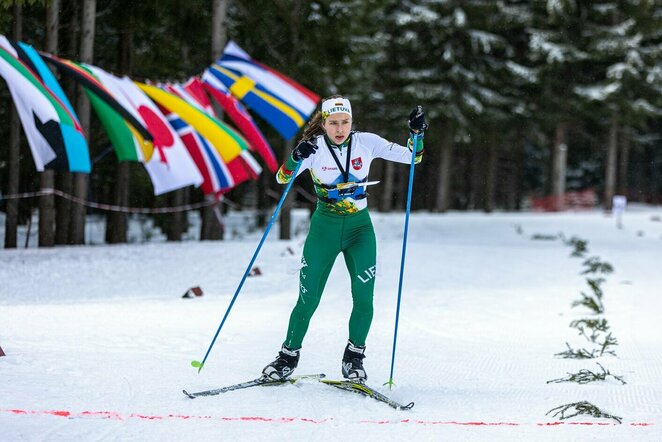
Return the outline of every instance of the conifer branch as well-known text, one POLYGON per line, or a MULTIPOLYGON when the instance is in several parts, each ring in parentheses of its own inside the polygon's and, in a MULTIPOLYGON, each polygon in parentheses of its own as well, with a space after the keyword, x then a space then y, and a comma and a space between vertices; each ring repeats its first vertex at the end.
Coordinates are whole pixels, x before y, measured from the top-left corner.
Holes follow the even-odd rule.
POLYGON ((586 369, 582 369, 576 373, 568 373, 568 376, 563 378, 555 379, 546 382, 549 383, 575 382, 579 384, 585 384, 597 381, 605 381, 609 377, 613 378, 625 385, 626 383, 621 376, 617 376, 612 374, 599 363, 596 363, 602 371, 601 373, 596 373, 586 369))
POLYGON ((616 338, 612 336, 611 331, 605 338, 604 342, 600 345, 600 352, 599 356, 601 356, 605 354, 605 353, 610 354, 616 357, 616 353, 612 350, 607 350, 610 346, 614 346, 618 345, 618 342, 616 338))
POLYGON ((572 307, 581 306, 585 306, 590 309, 595 313, 600 314, 604 312, 604 307, 599 297, 598 299, 597 299, 582 292, 581 291, 582 299, 577 301, 573 301, 571 305, 572 307))
POLYGON ((588 241, 581 239, 576 236, 574 236, 567 240, 563 239, 565 244, 574 247, 574 249, 570 256, 575 257, 583 257, 588 251, 588 241))
POLYGON ((569 326, 579 330, 579 335, 584 337, 591 342, 595 343, 600 333, 606 333, 610 328, 606 319, 584 319, 572 321, 569 326), (591 330, 590 335, 586 331, 587 329, 591 330))
POLYGON ((568 404, 553 408, 546 413, 546 416, 553 412, 556 411, 551 417, 559 417, 560 420, 570 419, 571 418, 580 415, 589 415, 598 418, 612 419, 621 424, 622 422, 622 417, 609 414, 603 411, 596 406, 586 401, 579 402, 568 404), (567 411, 572 411, 572 414, 565 415, 567 411))
POLYGON ((566 341, 567 350, 563 352, 557 353, 554 355, 566 359, 592 359, 596 357, 594 350, 589 351, 583 348, 577 350, 573 349, 566 341))
POLYGON ((613 267, 610 263, 601 261, 599 257, 595 256, 589 258, 583 262, 583 266, 587 268, 581 273, 582 275, 592 273, 610 274, 614 271, 613 267))
POLYGON ((601 300, 603 296, 604 293, 600 286, 601 286, 601 284, 605 282, 605 278, 597 278, 593 279, 591 278, 587 278, 586 280, 588 284, 591 288, 597 297, 601 300))

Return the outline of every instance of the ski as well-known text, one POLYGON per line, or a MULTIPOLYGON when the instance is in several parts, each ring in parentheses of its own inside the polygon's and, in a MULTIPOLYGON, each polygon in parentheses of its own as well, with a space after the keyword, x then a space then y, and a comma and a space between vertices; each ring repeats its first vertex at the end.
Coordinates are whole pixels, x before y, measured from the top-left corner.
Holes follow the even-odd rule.
POLYGON ((214 396, 231 391, 259 386, 273 386, 287 384, 294 384, 300 380, 309 379, 316 380, 327 385, 343 390, 369 397, 385 404, 397 410, 408 410, 414 407, 414 402, 403 405, 386 396, 372 388, 360 382, 333 380, 324 379, 326 374, 317 374, 292 376, 284 380, 272 380, 263 376, 249 381, 219 388, 192 393, 183 390, 184 395, 192 399, 204 396, 214 396))
POLYGON ((403 405, 393 400, 361 382, 320 379, 318 380, 323 383, 343 390, 348 391, 366 396, 386 404, 391 407, 397 410, 408 410, 414 407, 414 402, 403 405))
POLYGON ((203 396, 213 396, 235 390, 244 389, 257 386, 268 386, 281 385, 287 383, 293 384, 302 379, 307 379, 322 380, 325 376, 325 374, 314 374, 310 375, 306 375, 292 376, 283 380, 274 380, 267 378, 264 376, 249 381, 228 386, 220 388, 191 393, 187 392, 186 390, 182 390, 185 395, 192 399, 203 396))

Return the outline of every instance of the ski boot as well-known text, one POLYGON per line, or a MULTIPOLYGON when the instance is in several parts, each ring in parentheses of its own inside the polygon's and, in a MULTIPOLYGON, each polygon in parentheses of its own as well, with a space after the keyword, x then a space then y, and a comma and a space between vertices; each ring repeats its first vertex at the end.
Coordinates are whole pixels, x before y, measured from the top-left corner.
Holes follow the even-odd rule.
POLYGON ((264 376, 271 380, 283 380, 288 378, 292 374, 296 367, 297 367, 300 355, 300 349, 291 349, 284 345, 283 345, 276 359, 265 367, 262 371, 264 376))
POLYGON ((356 346, 349 340, 344 353, 342 364, 342 376, 350 381, 364 383, 367 379, 367 375, 363 367, 363 360, 365 357, 365 346, 360 347, 356 346))

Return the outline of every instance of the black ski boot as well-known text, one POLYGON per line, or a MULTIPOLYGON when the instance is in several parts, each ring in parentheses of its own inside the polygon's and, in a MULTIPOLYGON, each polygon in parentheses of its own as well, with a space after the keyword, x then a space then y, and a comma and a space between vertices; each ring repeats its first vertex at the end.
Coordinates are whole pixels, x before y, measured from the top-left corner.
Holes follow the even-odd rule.
POLYGON ((363 367, 363 360, 365 357, 365 346, 360 347, 356 346, 349 340, 344 353, 342 364, 342 371, 343 377, 351 381, 364 382, 367 380, 367 375, 363 367))
POLYGON ((262 372, 266 377, 272 380, 283 380, 289 377, 297 367, 300 355, 300 349, 291 349, 283 345, 276 359, 265 367, 262 372))

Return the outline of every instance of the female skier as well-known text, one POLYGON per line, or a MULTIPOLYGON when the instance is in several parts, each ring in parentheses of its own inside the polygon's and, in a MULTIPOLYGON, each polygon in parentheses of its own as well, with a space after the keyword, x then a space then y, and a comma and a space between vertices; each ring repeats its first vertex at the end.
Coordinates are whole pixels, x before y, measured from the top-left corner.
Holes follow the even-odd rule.
POLYGON ((373 316, 373 297, 376 269, 376 245, 375 234, 367 208, 367 185, 374 184, 368 181, 368 172, 373 159, 380 158, 410 165, 413 146, 413 133, 418 133, 415 162, 420 163, 423 153, 423 133, 427 126, 422 106, 418 106, 409 115, 410 136, 406 147, 390 142, 375 134, 352 130, 352 111, 350 101, 346 98, 336 95, 323 100, 321 108, 311 119, 299 143, 277 173, 277 181, 282 184, 294 179, 293 172, 301 161, 299 173, 310 170, 318 202, 310 222, 310 229, 304 246, 299 277, 299 297, 290 317, 287 335, 277 358, 263 369, 263 375, 274 380, 281 380, 290 376, 298 364, 302 343, 311 319, 320 301, 323 290, 337 255, 342 252, 350 275, 353 307, 349 322, 349 340, 344 352, 341 369, 344 377, 353 381, 364 382, 367 378, 363 365, 366 339, 373 316))

